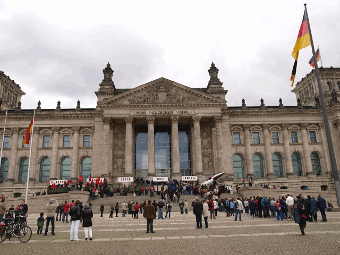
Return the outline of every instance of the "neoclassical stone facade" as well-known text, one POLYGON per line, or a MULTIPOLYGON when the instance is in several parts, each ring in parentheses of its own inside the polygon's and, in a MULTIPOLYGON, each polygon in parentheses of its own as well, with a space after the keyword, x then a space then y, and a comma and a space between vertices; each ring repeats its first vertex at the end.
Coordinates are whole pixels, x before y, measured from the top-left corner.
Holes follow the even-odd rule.
MULTIPOLYGON (((208 71, 210 79, 206 88, 191 88, 164 78, 160 78, 132 89, 118 89, 112 80, 113 72, 109 64, 103 71, 104 78, 96 94, 98 99, 96 109, 81 108, 79 100, 75 109, 62 109, 60 101, 55 109, 43 109, 39 101, 36 109, 31 161, 29 177, 32 185, 41 185, 48 180, 72 179, 76 181, 79 176, 105 177, 115 184, 118 177, 129 176, 150 179, 154 176, 167 176, 171 179, 180 179, 182 175, 195 175, 201 180, 220 172, 227 172, 222 181, 236 183, 250 177, 259 182, 288 186, 315 186, 328 185, 332 190, 331 168, 321 110, 318 104, 309 104, 306 95, 317 103, 318 90, 308 90, 304 88, 315 84, 315 76, 313 71, 294 88, 298 101, 298 106, 284 106, 280 99, 277 106, 266 106, 263 100, 259 100, 259 106, 247 107, 244 99, 241 107, 228 107, 225 98, 227 93, 218 77, 218 70, 213 63, 208 71)), ((20 99, 24 94, 17 85, 11 91, 7 88, 14 83, 2 73, 0 89, 3 106, 0 113, 0 126, 3 137, 3 146, 0 187, 9 186, 14 187, 22 185, 27 177, 29 147, 22 147, 22 139, 33 115, 33 109, 21 109, 20 99), (9 96, 8 91, 15 92, 15 97, 9 96), (5 130, 4 130, 6 109, 8 110, 5 130)), ((328 113, 338 164, 340 164, 340 106, 333 92, 328 108, 328 113)), ((333 86, 340 85, 340 70, 336 68, 323 68, 321 74, 331 77, 333 86)), ((329 78, 323 78, 325 89, 329 91, 329 78)), ((339 89, 334 87, 336 94, 339 89)))

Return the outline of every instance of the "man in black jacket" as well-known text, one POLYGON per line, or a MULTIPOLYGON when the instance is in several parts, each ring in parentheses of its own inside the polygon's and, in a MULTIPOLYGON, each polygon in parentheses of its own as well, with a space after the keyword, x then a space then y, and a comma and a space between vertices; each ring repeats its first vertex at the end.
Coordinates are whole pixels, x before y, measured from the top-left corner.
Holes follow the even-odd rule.
POLYGON ((79 206, 80 202, 79 200, 76 200, 75 204, 70 210, 69 214, 71 217, 71 221, 70 240, 73 241, 80 241, 80 239, 78 239, 78 231, 82 213, 79 206))
POLYGON ((194 204, 193 211, 196 216, 197 229, 202 229, 202 217, 203 209, 203 205, 201 201, 200 202, 197 196, 196 199, 196 200, 194 204))

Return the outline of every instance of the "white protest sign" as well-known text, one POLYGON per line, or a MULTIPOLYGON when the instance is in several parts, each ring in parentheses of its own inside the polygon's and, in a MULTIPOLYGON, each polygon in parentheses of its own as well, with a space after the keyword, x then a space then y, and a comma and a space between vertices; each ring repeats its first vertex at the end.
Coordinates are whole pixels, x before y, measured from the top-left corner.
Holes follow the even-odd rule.
POLYGON ((50 180, 49 183, 49 185, 59 185, 57 184, 63 185, 67 183, 67 180, 50 180))
POLYGON ((153 182, 168 182, 168 177, 153 177, 153 182))
MULTIPOLYGON (((98 178, 91 178, 91 180, 95 183, 98 178)), ((99 183, 101 180, 103 184, 104 182, 104 178, 100 178, 99 183)), ((88 178, 87 177, 86 182, 90 182, 90 179, 88 178)))
POLYGON ((134 177, 118 177, 117 180, 119 182, 133 182, 134 181, 134 177))
POLYGON ((182 181, 197 181, 197 176, 182 176, 182 181))

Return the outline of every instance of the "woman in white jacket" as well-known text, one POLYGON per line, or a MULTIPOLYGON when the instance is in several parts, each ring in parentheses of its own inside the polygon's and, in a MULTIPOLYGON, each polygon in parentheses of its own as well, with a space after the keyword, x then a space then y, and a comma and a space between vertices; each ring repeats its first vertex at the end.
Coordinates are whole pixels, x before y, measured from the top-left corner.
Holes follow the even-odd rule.
POLYGON ((208 228, 208 221, 209 211, 209 207, 205 199, 201 202, 203 202, 203 213, 205 224, 205 228, 208 228))

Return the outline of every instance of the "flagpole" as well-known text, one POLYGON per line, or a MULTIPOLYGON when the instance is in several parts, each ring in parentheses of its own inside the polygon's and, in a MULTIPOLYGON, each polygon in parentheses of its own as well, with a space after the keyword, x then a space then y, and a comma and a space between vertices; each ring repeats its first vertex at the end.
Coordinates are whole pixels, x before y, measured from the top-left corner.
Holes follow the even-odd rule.
POLYGON ((35 110, 34 108, 33 122, 32 129, 32 133, 30 139, 30 148, 29 161, 28 168, 27 179, 26 192, 25 199, 25 203, 27 203, 28 191, 29 181, 30 171, 31 159, 32 147, 34 131, 34 124, 35 120, 34 122, 35 114, 35 110))
POLYGON ((318 47, 320 57, 321 67, 323 67, 321 54, 319 48, 319 44, 318 47))
POLYGON ((335 188, 337 199, 338 207, 340 207, 340 189, 339 174, 337 169, 337 165, 335 155, 329 124, 325 103, 321 82, 315 51, 314 45, 312 37, 312 34, 309 21, 306 4, 304 4, 307 17, 307 21, 309 30, 312 49, 313 56, 315 64, 315 71, 317 79, 319 92, 320 101, 322 110, 325 127, 326 135, 328 144, 328 148, 330 156, 331 165, 333 178, 334 180, 335 188))
POLYGON ((0 155, 0 169, 1 171, 2 158, 3 150, 4 140, 5 130, 7 118, 7 109, 6 111, 5 121, 4 128, 2 138, 2 143, 0 155))

